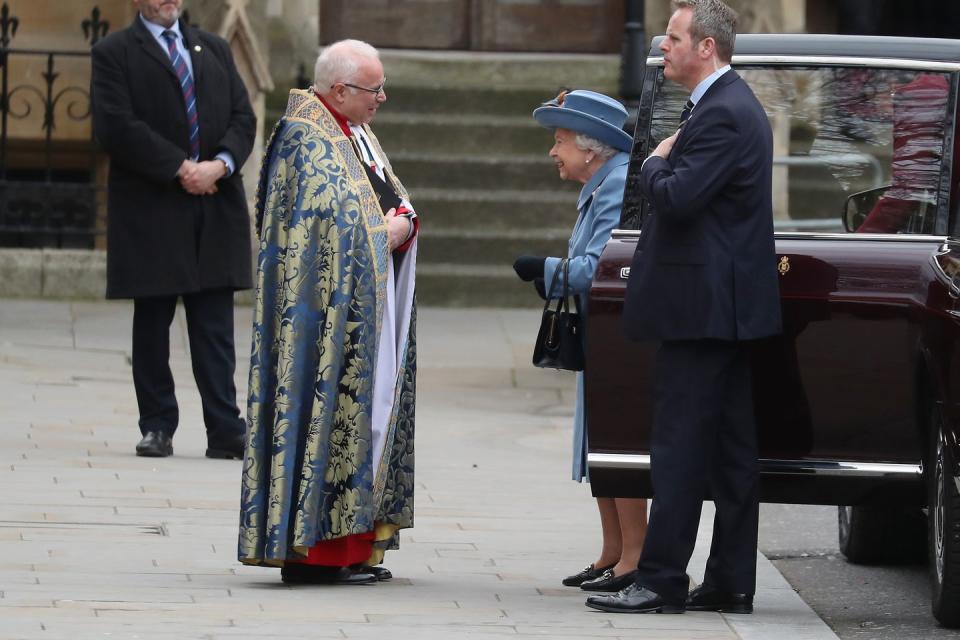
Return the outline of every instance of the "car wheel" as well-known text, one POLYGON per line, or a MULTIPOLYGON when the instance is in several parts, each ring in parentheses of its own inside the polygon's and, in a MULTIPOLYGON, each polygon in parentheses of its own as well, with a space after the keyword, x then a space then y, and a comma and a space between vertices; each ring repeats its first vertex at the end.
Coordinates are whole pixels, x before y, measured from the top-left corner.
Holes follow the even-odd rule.
POLYGON ((838 506, 838 526, 839 548, 848 561, 857 564, 872 564, 914 562, 923 559, 926 547, 925 542, 926 535, 924 523, 920 510, 874 505, 838 506))
POLYGON ((940 624, 946 627, 960 627, 960 499, 953 475, 954 463, 950 450, 945 446, 939 414, 934 409, 929 471, 927 475, 928 491, 928 517, 930 570, 932 593, 932 613, 940 624))

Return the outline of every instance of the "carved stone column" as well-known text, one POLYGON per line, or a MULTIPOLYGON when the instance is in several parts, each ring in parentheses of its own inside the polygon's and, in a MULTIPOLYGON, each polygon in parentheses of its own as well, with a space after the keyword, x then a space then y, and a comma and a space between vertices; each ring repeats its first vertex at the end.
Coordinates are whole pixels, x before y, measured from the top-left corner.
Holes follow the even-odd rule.
POLYGON ((744 33, 780 33, 803 32, 806 22, 806 0, 728 0, 730 6, 736 10, 740 16, 738 31, 744 33))
MULTIPOLYGON (((727 0, 728 4, 739 14, 738 33, 802 33, 806 27, 806 11, 807 0, 727 0)), ((774 189, 774 216, 783 218, 788 217, 788 203, 786 185, 789 180, 789 168, 785 166, 776 166, 773 173, 774 189)), ((649 28, 647 33, 653 36, 665 33, 667 21, 672 13, 668 2, 657 3, 647 2, 646 18, 649 28)), ((789 155, 789 119, 777 116, 770 121, 774 136, 774 155, 789 155)))
POLYGON ((268 49, 264 44, 267 38, 254 28, 253 24, 263 25, 263 3, 249 0, 186 0, 183 7, 189 11, 190 21, 224 38, 230 45, 237 68, 248 90, 251 102, 258 121, 257 139, 253 150, 245 165, 244 182, 248 198, 252 202, 255 192, 263 150, 263 125, 265 114, 265 95, 274 87, 268 65, 268 49), (255 23, 251 18, 251 14, 257 18, 255 23))
MULTIPOLYGON (((742 33, 796 33, 805 31, 806 21, 806 0, 778 0, 774 1, 744 0, 731 0, 731 6, 740 13, 738 31, 742 33)), ((786 165, 775 165, 773 170, 774 218, 789 219, 788 185, 790 168, 786 165)), ((790 143, 790 122, 788 117, 781 115, 771 118, 775 157, 789 155, 790 143)))
POLYGON ((318 54, 320 35, 320 3, 316 0, 265 0, 265 11, 270 41, 270 70, 277 87, 280 101, 285 105, 288 89, 303 83, 297 81, 301 72, 312 82, 314 64, 318 54))
MULTIPOLYGON (((806 27, 807 0, 725 0, 739 15, 738 33, 803 33, 806 27)), ((647 1, 646 7, 647 34, 652 37, 663 34, 672 11, 668 1, 659 2, 647 1)))

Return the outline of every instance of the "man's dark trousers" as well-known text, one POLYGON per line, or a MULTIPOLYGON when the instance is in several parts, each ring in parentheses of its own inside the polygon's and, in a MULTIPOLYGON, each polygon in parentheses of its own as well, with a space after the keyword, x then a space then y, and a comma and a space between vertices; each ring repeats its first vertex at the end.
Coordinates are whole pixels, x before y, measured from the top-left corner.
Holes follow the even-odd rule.
MULTIPOLYGON (((240 417, 236 401, 233 296, 231 290, 212 290, 182 296, 186 317, 193 372, 202 399, 203 415, 209 443, 232 442, 245 432, 245 422, 240 417)), ((179 413, 174 391, 174 381, 169 364, 170 327, 176 310, 178 296, 135 298, 134 305, 132 366, 135 389, 139 407, 141 432, 160 431, 172 437, 178 425, 179 413)))
POLYGON ((755 586, 759 491, 758 486, 757 445, 749 352, 751 343, 715 340, 663 341, 656 356, 656 401, 651 446, 654 497, 637 582, 671 601, 682 602, 688 593, 687 565, 695 547, 703 499, 712 499, 716 506, 712 546, 703 582, 729 592, 754 594, 755 586))

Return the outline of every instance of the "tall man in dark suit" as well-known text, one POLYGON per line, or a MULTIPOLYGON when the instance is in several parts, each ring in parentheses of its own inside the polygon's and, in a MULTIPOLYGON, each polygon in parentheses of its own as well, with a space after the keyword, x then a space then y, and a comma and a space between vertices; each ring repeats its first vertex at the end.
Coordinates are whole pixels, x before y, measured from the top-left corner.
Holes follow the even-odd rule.
POLYGON ((636 583, 614 595, 590 597, 589 607, 616 612, 682 612, 686 609, 751 613, 755 586, 758 503, 757 451, 749 358, 752 340, 779 333, 781 324, 772 223, 772 134, 765 112, 746 83, 729 67, 735 40, 736 13, 719 0, 677 0, 662 45, 666 77, 693 91, 678 132, 661 142, 642 167, 639 182, 651 206, 634 259, 625 301, 624 326, 629 338, 661 341, 656 361, 655 409, 651 445, 654 498, 636 583), (712 499, 716 505, 713 541, 703 584, 688 594, 687 564, 694 548, 703 499, 712 499))
POLYGON ((180 296, 185 308, 194 375, 201 395, 208 445, 206 457, 239 459, 243 455, 245 423, 238 411, 234 381, 233 291, 252 287, 249 213, 239 170, 253 147, 256 119, 226 41, 179 22, 183 0, 132 0, 139 11, 132 24, 100 41, 93 49, 91 95, 95 136, 111 159, 108 192, 107 297, 134 299, 132 364, 142 438, 135 450, 138 456, 163 457, 173 454, 172 441, 179 417, 169 359, 169 328, 180 296))

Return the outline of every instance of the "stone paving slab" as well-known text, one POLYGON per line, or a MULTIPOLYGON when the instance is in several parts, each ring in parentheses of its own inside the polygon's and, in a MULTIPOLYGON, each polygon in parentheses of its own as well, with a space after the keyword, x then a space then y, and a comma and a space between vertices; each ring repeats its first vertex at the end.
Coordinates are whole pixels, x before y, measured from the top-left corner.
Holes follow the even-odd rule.
MULTIPOLYGON (((135 638, 154 639, 300 638, 501 639, 505 637, 724 640, 786 639, 815 640, 835 638, 763 556, 758 556, 757 614, 739 617, 705 613, 665 616, 610 615, 584 608, 585 593, 560 586, 559 579, 592 560, 600 540, 595 506, 588 487, 568 481, 574 379, 569 373, 534 370, 528 362, 539 311, 422 309, 419 318, 416 528, 401 534, 401 549, 386 556, 396 578, 390 583, 356 587, 284 586, 276 569, 241 566, 235 559, 241 463, 206 459, 199 398, 192 379, 181 310, 173 324, 171 361, 181 407, 181 424, 175 438, 175 456, 166 460, 135 458, 137 412, 129 369, 130 304, 5 300, 0 305, 0 573, 0 640, 135 638)), ((238 392, 245 398, 250 309, 237 308, 238 392)), ((700 576, 708 548, 701 539, 691 564, 691 575, 700 576)), ((709 535, 712 512, 705 508, 700 534, 709 535)))

